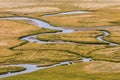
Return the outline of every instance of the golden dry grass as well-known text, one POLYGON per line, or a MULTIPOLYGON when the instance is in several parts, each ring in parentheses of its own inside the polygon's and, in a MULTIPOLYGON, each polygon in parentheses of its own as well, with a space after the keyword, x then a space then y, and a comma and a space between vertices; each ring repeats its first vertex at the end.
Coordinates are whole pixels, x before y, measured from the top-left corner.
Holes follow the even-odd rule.
POLYGON ((81 43, 92 43, 90 44, 95 43, 103 43, 95 38, 98 37, 96 36, 102 35, 104 34, 100 31, 92 30, 87 30, 89 31, 84 31, 78 32, 80 31, 66 34, 46 34, 40 35, 39 34, 38 39, 48 41, 61 41, 59 40, 64 41, 72 42, 81 43))
POLYGON ((21 7, 25 7, 34 6, 38 4, 39 3, 29 2, 21 2, 23 1, 19 2, 15 1, 16 2, 8 1, 10 2, 4 1, 0 1, 0 6, 1 10, 3 8, 7 9, 5 8, 12 8, 21 7))
MULTIPOLYGON (((120 48, 118 47, 112 47, 104 45, 100 45, 77 44, 44 44, 28 43, 21 46, 16 47, 12 50, 8 49, 14 46, 18 45, 24 41, 19 41, 19 37, 40 32, 47 32, 51 31, 51 30, 39 28, 28 23, 23 21, 13 21, 3 20, 1 21, 0 22, 0 49, 1 53, 0 54, 0 63, 35 63, 40 64, 47 65, 67 60, 80 61, 83 56, 86 57, 91 57, 96 60, 102 60, 118 62, 120 61, 120 48)), ((83 27, 89 27, 108 26, 119 25, 120 17, 119 13, 120 3, 119 5, 120 0, 98 0, 100 1, 94 0, 58 0, 24 0, 11 0, 3 0, 5 1, 0 0, 0 15, 1 17, 10 16, 23 16, 32 17, 40 19, 47 21, 51 24, 57 26, 70 27, 74 27, 78 28, 83 27), (72 11, 74 10, 93 10, 93 12, 88 13, 84 14, 66 15, 51 16, 43 17, 41 15, 61 12, 68 11, 72 11), (32 10, 30 11, 25 12, 27 11, 26 10, 32 10)), ((91 61, 93 62, 74 64, 69 66, 65 66, 48 69, 42 71, 38 71, 33 73, 17 76, 11 78, 1 79, 2 80, 16 80, 14 79, 21 80, 25 79, 32 80, 39 80, 37 79, 46 80, 50 79, 53 80, 64 80, 62 79, 69 80, 93 80, 91 79, 98 80, 118 80, 120 79, 119 75, 120 71, 119 70, 120 64, 118 63, 109 62, 101 61, 91 61), (39 77, 38 74, 42 74, 39 77)), ((98 43, 100 42, 95 39, 95 36, 103 34, 101 32, 97 31, 88 31, 84 32, 77 32, 69 34, 51 35, 40 35, 41 38, 46 39, 46 37, 50 39, 57 40, 61 39, 64 40, 69 40, 80 42, 87 42, 92 43, 96 42, 98 43)), ((112 34, 104 39, 114 42, 119 43, 119 32, 120 28, 116 27, 113 27, 109 29, 105 28, 106 29, 103 29, 108 31, 112 34)))
POLYGON ((110 33, 110 36, 104 37, 105 40, 116 43, 120 44, 120 26, 118 26, 113 28, 107 29, 110 33))
MULTIPOLYGON (((49 22, 50 23, 56 26, 69 27, 78 27, 76 28, 83 27, 94 27, 103 26, 107 26, 120 25, 118 24, 111 23, 114 22, 119 21, 119 17, 120 17, 119 15, 120 11, 118 10, 111 9, 111 8, 115 8, 116 7, 113 7, 109 8, 99 9, 94 12, 86 13, 87 14, 83 14, 79 15, 81 14, 71 15, 67 15, 51 16, 43 17, 39 18, 49 22)), ((119 7, 118 5, 117 7, 119 7)))
MULTIPOLYGON (((41 15, 40 19, 42 19, 52 24, 52 25, 66 27, 79 27, 77 28, 82 27, 92 27, 105 26, 109 26, 118 25, 111 22, 114 22, 119 21, 120 14, 119 16, 120 11, 115 9, 119 9, 120 5, 105 7, 106 8, 95 9, 95 10, 91 8, 81 8, 71 6, 71 4, 68 4, 64 7, 65 6, 61 7, 57 6, 61 9, 61 12, 67 11, 68 9, 68 11, 79 10, 89 10, 91 9, 92 11, 93 12, 82 14, 78 14, 64 15, 48 16, 47 16, 42 17, 41 15), (68 6, 72 7, 73 10, 69 10, 71 9, 67 7, 66 6, 68 6)), ((33 15, 35 14, 30 15, 34 17, 39 17, 40 15, 38 16, 37 14, 33 15)), ((100 2, 100 3, 98 2, 95 3, 96 5, 99 4, 102 6, 105 6, 100 4, 102 4, 102 2, 100 2)), ((79 4, 83 4, 87 5, 88 4, 82 3, 77 3, 79 4)), ((116 2, 115 5, 116 4, 120 4, 116 2)), ((111 4, 114 4, 114 3, 111 2, 111 4)), ((92 6, 92 3, 88 3, 91 4, 92 6)))
MULTIPOLYGON (((10 63, 34 63, 47 65, 51 63, 52 63, 52 64, 57 62, 68 61, 73 60, 81 58, 79 57, 78 56, 74 54, 70 54, 70 53, 66 51, 67 52, 63 51, 61 51, 57 50, 59 51, 55 50, 54 51, 52 50, 40 50, 38 49, 34 50, 30 49, 32 50, 19 51, 19 50, 14 52, 17 52, 11 56, 6 57, 6 61, 10 63)), ((4 57, 3 59, 5 59, 4 57)))
POLYGON ((69 44, 43 44, 31 43, 27 43, 27 44, 20 46, 17 47, 13 49, 13 53, 14 52, 12 55, 4 56, 6 57, 1 57, 1 58, 0 62, 7 63, 34 63, 45 65, 51 64, 63 61, 71 61, 71 60, 76 62, 76 61, 80 62, 78 61, 82 59, 82 56, 86 57, 90 57, 92 55, 88 55, 90 52, 95 50, 100 49, 106 48, 106 46, 102 45, 85 45, 69 44))
POLYGON ((109 36, 111 37, 105 37, 104 39, 108 41, 113 42, 119 44, 120 44, 120 37, 113 37, 109 36))
POLYGON ((16 72, 19 71, 17 72, 25 70, 25 68, 16 66, 0 66, 0 74, 5 74, 11 72, 16 72))
POLYGON ((115 73, 120 72, 120 63, 109 62, 103 61, 94 61, 86 64, 88 65, 84 67, 84 70, 89 72, 90 73, 115 73))
POLYGON ((99 50, 96 50, 90 53, 93 58, 97 60, 103 60, 116 62, 120 62, 120 56, 119 58, 120 54, 120 47, 112 47, 103 49, 99 50))
POLYGON ((28 8, 16 9, 9 9, 4 11, 8 11, 15 12, 24 13, 30 13, 43 12, 49 12, 60 11, 60 9, 55 7, 31 7, 33 8, 28 8))
POLYGON ((94 45, 80 44, 73 44, 72 43, 70 44, 65 43, 67 44, 60 44, 58 43, 54 44, 56 43, 51 44, 53 43, 49 44, 44 44, 30 43, 25 44, 27 45, 20 46, 15 48, 14 50, 64 50, 62 51, 66 50, 67 51, 68 49, 68 53, 70 50, 71 54, 73 52, 74 54, 74 51, 77 55, 77 53, 82 55, 86 55, 87 57, 87 53, 89 53, 91 51, 101 48, 101 49, 107 47, 104 45, 94 45), (90 46, 92 47, 87 47, 90 46))
MULTIPOLYGON (((13 5, 13 4, 18 3, 18 2, 23 4, 23 6, 28 5, 35 5, 32 3, 41 3, 39 2, 44 3, 54 3, 52 4, 59 3, 64 3, 62 2, 67 3, 65 2, 69 3, 68 2, 72 4, 74 4, 74 6, 86 8, 101 8, 110 6, 119 5, 120 5, 119 3, 120 1, 118 0, 113 0, 115 1, 111 0, 104 0, 106 1, 102 0, 98 1, 94 0, 73 0, 75 1, 71 0, 58 0, 60 1, 56 0, 44 0, 38 1, 40 0, 33 0, 35 1, 31 0, 3 0, 5 1, 0 1, 1 2, 7 2, 7 3, 3 3, 7 5, 8 4, 10 5, 8 6, 13 6, 13 5)), ((21 6, 19 3, 18 5, 14 5, 14 6, 21 6)), ((1 6, 3 5, 4 8, 4 5, 3 4, 1 6)))
POLYGON ((119 1, 93 1, 95 0, 90 1, 86 0, 88 1, 81 0, 83 1, 75 0, 76 1, 66 0, 67 1, 61 0, 57 1, 57 0, 46 0, 38 1, 40 0, 29 1, 31 0, 16 1, 12 0, 14 1, 1 1, 1 9, 0 16, 25 16, 39 18, 47 21, 54 25, 58 26, 71 27, 92 27, 101 26, 105 26, 114 25, 108 22, 118 20, 119 14, 119 10, 116 11, 115 9, 117 8, 118 10, 120 3, 119 5, 119 1), (82 15, 72 15, 68 16, 46 17, 42 17, 40 16, 44 14, 49 14, 61 12, 68 11, 72 11, 74 10, 95 10, 95 12, 90 13, 82 15), (13 6, 13 8, 5 8, 6 5, 11 6, 13 6), (81 7, 75 6, 76 4, 79 5, 83 6, 81 7), (97 8, 98 8, 99 6, 99 9, 94 9, 97 8), (19 5, 15 5, 18 4, 19 2, 19 5), (20 5, 21 3, 22 5, 22 6, 20 5), (3 4, 4 2, 4 6, 3 4), (84 22, 83 20, 84 18, 84 22), (104 7, 106 8, 103 8, 104 7), (109 14, 110 13, 112 14, 109 14), (4 15, 5 14, 7 15, 4 15), (84 16, 86 17, 83 17, 84 16))
MULTIPOLYGON (((15 45, 19 45, 24 42, 26 41, 24 41, 19 40, 19 38, 27 35, 28 35, 41 33, 54 31, 55 30, 43 29, 45 28, 40 28, 31 24, 26 23, 28 22, 22 21, 13 21, 5 20, 1 20, 0 23, 0 52, 1 50, 0 57, 2 58, 6 56, 9 56, 15 53, 15 52, 10 49, 12 47, 17 46, 15 45)), ((5 61, 1 59, 1 62, 3 62, 5 61)))
POLYGON ((23 24, 19 22, 15 21, 1 20, 0 23, 0 37, 1 47, 5 47, 9 48, 18 44, 22 42, 18 40, 20 39, 19 38, 26 35, 31 34, 29 33, 33 31, 37 31, 43 28, 37 28, 39 27, 28 24, 23 24))
POLYGON ((98 55, 103 55, 109 57, 114 57, 115 58, 120 56, 120 52, 118 51, 120 51, 120 47, 115 47, 111 48, 108 48, 100 50, 98 50, 92 53, 93 55, 94 53, 98 55))
POLYGON ((0 34, 1 38, 0 36, 1 44, 2 45, 6 46, 5 45, 8 47, 13 46, 16 44, 18 43, 16 42, 21 42, 19 39, 20 37, 28 35, 41 33, 55 31, 57 30, 51 30, 38 27, 39 26, 32 25, 32 22, 30 25, 28 22, 24 21, 19 21, 5 20, 1 20, 0 23, 0 30, 1 28, 0 34), (13 44, 12 42, 13 40, 13 44))
POLYGON ((94 2, 96 1, 92 1, 90 2, 77 3, 72 4, 77 7, 91 9, 98 9, 107 7, 120 5, 120 1, 115 1, 117 2, 113 1, 107 1, 109 2, 105 1, 100 1, 96 2, 98 1, 94 2))

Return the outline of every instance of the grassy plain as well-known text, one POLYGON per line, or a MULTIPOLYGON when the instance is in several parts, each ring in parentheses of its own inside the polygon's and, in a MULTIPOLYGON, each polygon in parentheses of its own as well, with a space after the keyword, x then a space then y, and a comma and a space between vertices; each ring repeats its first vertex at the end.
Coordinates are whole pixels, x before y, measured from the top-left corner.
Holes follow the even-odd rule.
POLYGON ((117 25, 119 24, 114 24, 116 21, 120 21, 119 20, 120 15, 119 17, 120 10, 115 10, 116 7, 110 7, 112 8, 108 8, 100 9, 92 11, 89 13, 78 15, 80 14, 72 15, 74 14, 70 15, 66 15, 52 16, 46 16, 48 17, 44 16, 40 18, 56 26, 69 27, 74 27, 79 28, 83 27, 81 28, 86 27, 91 27, 106 26, 111 26, 117 25))
MULTIPOLYGON (((16 53, 12 50, 10 49, 13 47, 17 45, 23 44, 28 42, 19 40, 21 36, 22 37, 28 35, 41 33, 48 32, 56 32, 56 30, 52 30, 41 28, 38 27, 31 24, 26 23, 28 22, 18 21, 13 21, 5 20, 1 20, 0 23, 0 31, 1 29, 0 34, 0 52, 1 50, 0 57, 2 58, 6 58, 4 57, 9 56, 14 54, 16 53)), ((1 58, 1 62, 3 62, 2 60, 1 58)))
MULTIPOLYGON (((117 59, 117 60, 112 56, 108 58, 108 57, 109 56, 105 55, 98 54, 97 51, 109 48, 110 46, 94 44, 89 45, 87 44, 76 44, 72 43, 66 44, 68 43, 60 44, 58 43, 54 44, 50 43, 52 44, 42 44, 28 43, 28 44, 18 47, 13 50, 22 52, 27 51, 32 51, 36 52, 34 51, 39 51, 38 54, 40 55, 40 50, 43 51, 53 51, 51 50, 56 51, 61 51, 69 53, 68 55, 71 54, 74 56, 72 57, 68 57, 70 58, 67 60, 71 60, 80 62, 81 58, 84 57, 90 57, 96 60, 105 60, 105 61, 109 59, 109 60, 115 62, 116 60, 116 62, 120 61, 120 59, 117 59), (76 58, 73 57, 75 57, 76 55, 76 58), (95 51, 96 53, 94 53, 95 51), (33 47, 30 47, 31 46, 33 47)), ((46 54, 42 56, 38 56, 40 57, 38 58, 44 57, 44 58, 43 60, 39 59, 37 60, 40 60, 44 62, 44 63, 48 61, 48 62, 50 61, 54 61, 56 60, 57 62, 57 59, 55 55, 52 55, 53 58, 48 58, 48 57, 50 53, 49 53, 46 54)), ((26 54, 27 55, 23 57, 24 54, 24 52, 22 56, 21 54, 22 57, 21 58, 22 61, 24 57, 28 57, 28 59, 30 55, 31 56, 33 54, 35 53, 30 53, 31 55, 28 54, 28 55, 26 54)), ((58 58, 60 58, 61 59, 65 57, 66 56, 62 56, 58 58)), ((59 53, 58 52, 56 53, 60 56, 59 53)), ((55 54, 53 53, 51 53, 51 54, 55 54)), ((16 59, 17 58, 13 59, 16 60, 16 59)), ((20 58, 19 55, 18 57, 20 58)), ((37 55, 36 57, 38 57, 37 55)), ((35 56, 34 57, 35 59, 35 56)))
MULTIPOLYGON (((46 44, 28 43, 25 41, 20 41, 19 39, 24 36, 34 34, 50 32, 55 32, 54 30, 50 30, 36 27, 32 24, 28 24, 28 22, 24 21, 17 21, 1 20, 0 23, 0 59, 0 63, 5 64, 10 63, 8 64, 19 63, 35 63, 39 65, 46 65, 55 63, 68 60, 71 60, 78 63, 67 66, 61 66, 31 73, 27 74, 19 75, 12 77, 5 78, 1 79, 0 80, 40 80, 38 79, 45 80, 99 80, 118 80, 120 79, 119 74, 120 76, 120 63, 119 65, 120 60, 119 55, 120 57, 120 47, 112 47, 107 45, 99 44, 80 44, 81 43, 101 43, 94 38, 98 35, 104 34, 99 31, 95 31, 95 30, 92 31, 76 32, 68 34, 55 34, 57 35, 50 34, 48 35, 44 34, 39 36, 40 39, 49 40, 53 40, 51 41, 57 40, 70 41, 80 43, 78 44, 74 43, 57 44, 46 44), (83 57, 90 57, 97 61, 95 61, 84 63, 80 61, 83 57), (10 48, 14 47, 13 49, 10 48)), ((92 28, 90 27, 112 26, 109 30, 107 27, 101 30, 105 30, 110 31, 111 35, 104 38, 105 39, 113 42, 120 43, 119 40, 119 36, 120 14, 119 16, 120 10, 120 0, 98 0, 100 1, 94 0, 40 0, 4 0, 0 0, 0 17, 15 16, 22 16, 31 17, 44 20, 55 26, 67 27, 67 28, 71 27, 76 28, 87 27, 92 28), (42 16, 45 14, 53 14, 61 12, 70 11, 75 11, 78 10, 87 10, 91 12, 84 14, 65 15, 49 16, 42 16)), ((10 68, 3 68, 6 70, 14 70, 9 67, 10 68)))
POLYGON ((120 15, 118 14, 120 13, 119 6, 120 8, 119 0, 111 1, 112 0, 104 1, 99 1, 89 0, 91 1, 83 0, 64 0, 58 0, 60 1, 52 0, 53 1, 47 0, 38 0, 30 1, 32 0, 19 1, 21 0, 16 1, 12 0, 14 1, 1 1, 1 10, 0 15, 1 17, 8 16, 23 16, 32 17, 44 20, 48 22, 53 25, 57 26, 68 27, 74 27, 78 28, 85 27, 93 27, 106 26, 110 26, 119 25, 113 23, 119 23, 120 18, 119 20, 120 15), (90 11, 90 13, 82 14, 81 15, 77 14, 66 15, 52 16, 43 16, 41 15, 48 14, 52 14, 60 12, 70 11, 74 11, 76 10, 86 10, 90 11), (7 5, 10 6, 8 9, 8 7, 6 8, 7 5), (4 5, 3 4, 3 3, 6 4, 6 6, 4 5), (19 3, 19 5, 15 5, 18 3, 19 3), (21 5, 22 3, 22 7, 21 5))

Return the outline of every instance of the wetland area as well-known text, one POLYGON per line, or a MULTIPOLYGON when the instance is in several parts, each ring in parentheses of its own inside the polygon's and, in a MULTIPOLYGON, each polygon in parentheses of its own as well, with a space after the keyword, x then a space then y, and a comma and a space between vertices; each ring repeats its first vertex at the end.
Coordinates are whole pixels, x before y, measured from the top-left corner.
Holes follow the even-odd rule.
POLYGON ((112 1, 112 0, 101 1, 91 0, 92 1, 86 0, 64 0, 66 1, 60 0, 61 1, 53 0, 34 0, 36 1, 26 0, 19 1, 14 0, 10 1, 11 0, 6 0, 4 1, 0 1, 0 41, 0 51, 1 49, 0 58, 1 58, 0 63, 0 80, 58 80, 119 80, 120 70, 120 25, 119 27, 120 20, 119 9, 120 7, 119 0, 112 1), (20 5, 15 5, 18 4, 20 5))

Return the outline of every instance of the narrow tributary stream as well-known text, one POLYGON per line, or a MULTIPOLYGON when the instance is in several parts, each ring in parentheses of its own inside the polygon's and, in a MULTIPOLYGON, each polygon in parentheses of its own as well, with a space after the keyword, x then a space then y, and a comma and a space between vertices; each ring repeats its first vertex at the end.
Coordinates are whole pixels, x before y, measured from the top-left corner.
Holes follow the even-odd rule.
POLYGON ((106 31, 101 31, 105 34, 104 35, 98 36, 97 39, 102 42, 107 43, 111 46, 118 46, 118 44, 104 40, 104 37, 106 37, 110 35, 110 33, 106 31))

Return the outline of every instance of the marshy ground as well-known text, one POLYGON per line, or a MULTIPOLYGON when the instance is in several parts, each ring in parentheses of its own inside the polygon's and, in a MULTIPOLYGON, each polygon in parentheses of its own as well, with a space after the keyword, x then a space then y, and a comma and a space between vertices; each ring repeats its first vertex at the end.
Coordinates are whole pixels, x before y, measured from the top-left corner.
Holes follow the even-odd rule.
POLYGON ((56 67, 43 70, 38 70, 38 71, 26 74, 18 75, 11 77, 5 78, 1 78, 0 80, 119 80, 120 78, 120 45, 119 47, 120 41, 120 0, 102 0, 98 1, 94 0, 42 0, 4 0, 0 0, 0 17, 12 17, 10 16, 21 17, 19 16, 33 18, 45 21, 52 25, 58 27, 62 27, 70 29, 75 29, 76 31, 71 33, 63 34, 65 33, 57 34, 50 34, 56 32, 60 32, 59 30, 55 30, 39 27, 35 24, 30 21, 20 20, 0 20, 0 65, 0 74, 24 70, 26 69, 22 67, 12 66, 7 66, 4 64, 37 64, 38 66, 42 65, 42 66, 54 64, 64 61, 73 61, 74 63, 70 65, 56 67), (35 42, 30 43, 26 41, 21 41, 20 38, 26 36, 33 34, 39 34, 37 38, 44 41, 58 41, 71 42, 69 43, 55 43, 39 44, 35 42), (80 10, 88 11, 90 13, 78 14, 72 14, 64 15, 66 14, 51 16, 43 16, 49 14, 55 14, 63 12, 72 11, 78 11, 80 10), (98 40, 96 37, 101 35, 105 37, 102 38, 107 41, 117 43, 119 46, 111 46, 107 43, 98 40), (82 57, 89 57, 94 60, 90 62, 81 62, 82 57), (104 36, 104 35, 103 30, 109 32, 110 34, 109 36, 104 36), (51 33, 49 34, 43 34, 45 33, 51 33))

